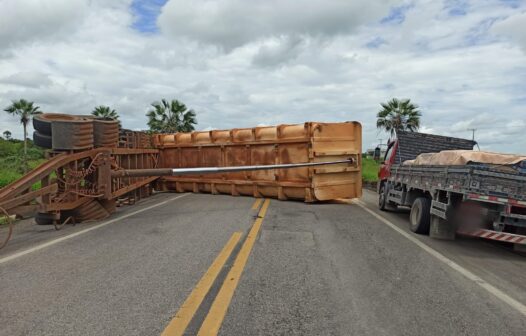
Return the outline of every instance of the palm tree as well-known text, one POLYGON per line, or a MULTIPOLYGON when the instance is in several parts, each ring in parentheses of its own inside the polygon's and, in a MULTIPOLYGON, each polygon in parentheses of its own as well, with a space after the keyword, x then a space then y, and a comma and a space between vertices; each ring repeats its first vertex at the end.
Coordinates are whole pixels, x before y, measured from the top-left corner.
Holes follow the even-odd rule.
POLYGON ((406 131, 413 132, 419 130, 421 113, 416 104, 411 103, 410 99, 404 99, 400 100, 395 97, 386 103, 381 103, 382 109, 377 114, 377 128, 383 129, 387 132, 390 132, 392 136, 397 131, 406 131))
POLYGON ((115 110, 110 108, 111 107, 101 105, 101 106, 96 107, 92 112, 92 116, 93 115, 97 117, 107 119, 111 119, 115 120, 119 118, 118 114, 115 110))
POLYGON ((12 134, 9 130, 7 130, 3 132, 3 135, 6 140, 9 140, 11 138, 12 134))
POLYGON ((188 132, 193 131, 194 127, 197 123, 196 118, 196 113, 192 110, 187 108, 185 104, 175 99, 170 102, 162 98, 161 102, 155 102, 150 105, 154 108, 146 113, 149 120, 148 125, 151 131, 163 133, 188 132))
POLYGON ((21 122, 23 126, 24 138, 24 147, 23 168, 25 172, 27 169, 27 125, 31 119, 31 117, 37 114, 41 113, 38 106, 34 106, 34 103, 28 101, 24 99, 21 99, 17 101, 12 101, 12 105, 3 110, 10 114, 19 117, 21 122))

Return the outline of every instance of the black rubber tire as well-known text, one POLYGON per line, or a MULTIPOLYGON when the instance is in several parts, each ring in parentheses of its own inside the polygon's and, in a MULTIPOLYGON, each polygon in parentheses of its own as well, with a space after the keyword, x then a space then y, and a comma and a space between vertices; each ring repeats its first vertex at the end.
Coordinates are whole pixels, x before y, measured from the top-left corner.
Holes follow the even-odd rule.
POLYGON ((390 188, 390 184, 386 182, 380 188, 378 204, 380 210, 383 211, 396 211, 398 207, 399 206, 395 203, 391 201, 387 201, 388 195, 390 188))
POLYGON ((40 212, 35 215, 35 223, 38 225, 53 225, 54 223, 54 215, 49 213, 40 213, 40 212))
POLYGON ((38 131, 34 131, 33 134, 33 143, 37 146, 48 149, 52 149, 52 139, 51 135, 49 135, 43 134, 38 131))
POLYGON ((387 197, 386 188, 386 183, 385 183, 380 186, 378 200, 378 206, 380 210, 385 211, 386 211, 387 201, 386 202, 387 197))
POLYGON ((91 120, 95 118, 94 116, 75 115, 71 115, 59 113, 44 113, 33 116, 33 128, 41 134, 44 135, 52 135, 52 121, 59 121, 63 122, 85 120, 91 120))
POLYGON ((419 197, 413 202, 410 213, 409 217, 410 229, 413 232, 420 234, 429 234, 430 224, 430 219, 431 215, 430 212, 431 204, 431 200, 427 198, 423 197, 419 197))
POLYGON ((51 130, 51 121, 45 119, 40 117, 39 115, 35 115, 33 118, 33 128, 37 131, 41 133, 39 134, 51 136, 52 131, 51 130))

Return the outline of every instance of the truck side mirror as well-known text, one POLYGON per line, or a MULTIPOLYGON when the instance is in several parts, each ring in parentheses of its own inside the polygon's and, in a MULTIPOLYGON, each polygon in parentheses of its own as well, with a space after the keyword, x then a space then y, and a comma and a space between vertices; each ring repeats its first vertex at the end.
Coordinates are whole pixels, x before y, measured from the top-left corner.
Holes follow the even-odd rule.
POLYGON ((378 147, 377 146, 374 150, 373 159, 377 161, 379 161, 380 160, 381 152, 380 148, 378 147))

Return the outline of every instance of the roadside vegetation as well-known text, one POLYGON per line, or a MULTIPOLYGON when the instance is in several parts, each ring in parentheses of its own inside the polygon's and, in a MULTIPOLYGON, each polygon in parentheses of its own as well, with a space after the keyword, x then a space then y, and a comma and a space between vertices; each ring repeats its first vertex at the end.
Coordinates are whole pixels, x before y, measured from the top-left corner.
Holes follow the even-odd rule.
POLYGON ((379 163, 372 158, 363 156, 362 159, 362 177, 363 181, 368 182, 376 182, 378 179, 379 163))
MULTIPOLYGON (((397 131, 416 132, 420 127, 422 114, 419 110, 417 105, 413 103, 410 99, 403 99, 394 98, 384 103, 380 103, 382 108, 376 115, 377 119, 376 126, 379 131, 384 131, 390 134, 391 137, 395 136, 397 131)), ((364 155, 362 159, 362 179, 366 182, 376 182, 378 179, 378 174, 380 166, 379 161, 383 159, 381 156, 376 159, 364 155)), ((374 152, 380 153, 379 145, 374 152)))
MULTIPOLYGON (((0 188, 1 188, 23 176, 25 172, 24 163, 23 164, 24 142, 21 140, 11 139, 7 140, 3 138, 0 138, 0 188)), ((45 161, 44 156, 44 150, 34 145, 31 140, 27 139, 27 165, 28 169, 32 169, 45 161)), ((33 189, 39 188, 39 184, 34 184, 33 189)))
POLYGON ((40 111, 38 106, 35 106, 33 102, 28 101, 24 99, 21 99, 16 101, 12 101, 11 105, 3 110, 7 113, 18 118, 23 127, 23 153, 21 163, 21 168, 25 173, 30 169, 28 159, 27 144, 28 140, 27 127, 33 116, 42 112, 40 111))

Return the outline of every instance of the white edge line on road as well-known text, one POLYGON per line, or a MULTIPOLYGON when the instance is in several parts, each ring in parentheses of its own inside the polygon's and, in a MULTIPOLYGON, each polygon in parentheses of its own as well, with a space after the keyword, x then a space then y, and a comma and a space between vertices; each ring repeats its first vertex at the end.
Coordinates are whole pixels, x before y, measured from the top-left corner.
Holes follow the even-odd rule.
POLYGON ((45 248, 59 243, 81 235, 91 231, 105 226, 118 221, 132 216, 137 214, 165 204, 186 196, 190 194, 184 194, 164 201, 135 211, 116 218, 112 219, 91 227, 85 229, 50 241, 19 252, 13 254, 0 259, 0 264, 16 259, 23 256, 45 248))
POLYGON ((354 203, 403 236, 408 239, 427 252, 456 271, 460 273, 468 279, 474 282, 487 291, 499 299, 515 309, 523 315, 526 316, 526 306, 499 289, 488 283, 470 271, 456 263, 439 252, 425 244, 413 236, 397 226, 382 216, 369 209, 361 200, 354 200, 354 203))

